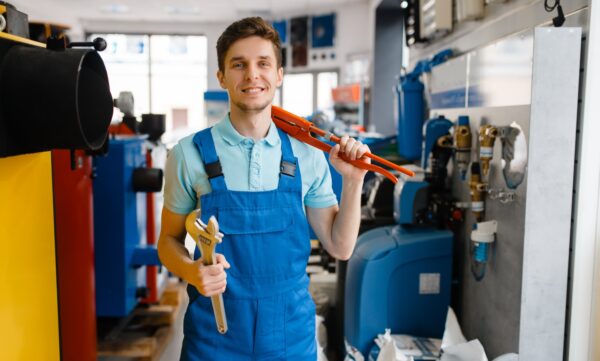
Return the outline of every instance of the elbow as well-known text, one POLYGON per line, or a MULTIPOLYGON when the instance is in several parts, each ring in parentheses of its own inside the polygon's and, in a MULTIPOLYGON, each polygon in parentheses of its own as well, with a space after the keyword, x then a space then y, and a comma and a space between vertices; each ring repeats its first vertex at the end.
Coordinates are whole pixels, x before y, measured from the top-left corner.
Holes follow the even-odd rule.
POLYGON ((158 238, 156 249, 157 247, 157 254, 160 261, 163 265, 165 264, 164 259, 165 261, 165 251, 166 253, 165 246, 165 240, 161 237, 158 238))
POLYGON ((349 254, 347 254, 342 255, 336 258, 339 260, 344 261, 348 261, 351 257, 352 253, 347 253, 349 254))
POLYGON ((334 255, 335 258, 342 261, 348 261, 351 257, 353 253, 354 249, 352 248, 350 249, 338 251, 336 255, 334 255))

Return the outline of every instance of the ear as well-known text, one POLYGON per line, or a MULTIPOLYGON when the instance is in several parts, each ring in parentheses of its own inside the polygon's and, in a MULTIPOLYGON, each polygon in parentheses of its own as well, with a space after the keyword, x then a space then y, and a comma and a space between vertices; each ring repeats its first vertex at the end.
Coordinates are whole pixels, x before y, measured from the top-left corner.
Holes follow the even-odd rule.
POLYGON ((225 80, 225 78, 224 73, 219 70, 218 70, 216 74, 218 80, 222 89, 226 89, 225 80))
POLYGON ((276 81, 277 87, 280 87, 282 85, 283 77, 283 67, 279 67, 277 71, 277 83, 276 81))

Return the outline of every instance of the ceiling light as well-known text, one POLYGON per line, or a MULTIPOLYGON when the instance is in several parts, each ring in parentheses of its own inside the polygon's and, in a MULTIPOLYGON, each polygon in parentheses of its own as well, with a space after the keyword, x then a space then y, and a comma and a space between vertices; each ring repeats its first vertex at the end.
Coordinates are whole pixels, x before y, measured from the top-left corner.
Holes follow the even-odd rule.
POLYGON ((402 9, 406 9, 408 6, 409 5, 407 0, 404 0, 400 2, 400 6, 402 9))
POLYGON ((174 15, 199 14, 199 8, 195 6, 177 5, 169 5, 164 7, 164 11, 169 14, 174 15))
POLYGON ((125 5, 121 4, 108 4, 100 6, 100 11, 105 13, 116 14, 122 14, 127 13, 129 12, 129 8, 125 5))

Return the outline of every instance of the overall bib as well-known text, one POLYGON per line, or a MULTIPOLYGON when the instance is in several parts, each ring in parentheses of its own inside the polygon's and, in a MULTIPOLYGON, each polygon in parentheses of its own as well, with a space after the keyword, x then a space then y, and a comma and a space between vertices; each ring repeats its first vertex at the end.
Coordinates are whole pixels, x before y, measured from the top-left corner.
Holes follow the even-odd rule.
MULTIPOLYGON (((232 360, 238 361, 253 360, 277 360, 316 361, 315 328, 315 306, 308 291, 308 280, 306 269, 310 248, 308 228, 303 208, 301 176, 297 158, 294 156, 288 136, 278 129, 281 140, 282 155, 279 182, 277 190, 256 192, 228 191, 209 128, 196 134, 194 141, 199 150, 213 191, 201 197, 201 218, 206 223, 212 214, 218 219, 220 229, 225 235, 222 243, 218 245, 216 251, 225 255, 231 266, 227 273, 227 288, 223 296, 229 330, 223 336, 217 331, 210 298, 200 295, 196 288, 190 285, 187 289, 190 301, 184 320, 184 337, 181 361, 232 360)), ((199 258, 199 252, 196 248, 195 258, 199 258)))

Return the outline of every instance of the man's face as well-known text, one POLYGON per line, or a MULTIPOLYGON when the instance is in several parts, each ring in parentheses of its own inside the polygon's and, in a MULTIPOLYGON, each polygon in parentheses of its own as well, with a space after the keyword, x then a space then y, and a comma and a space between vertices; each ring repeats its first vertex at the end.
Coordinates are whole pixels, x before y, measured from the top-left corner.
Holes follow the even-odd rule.
POLYGON ((217 74, 221 87, 228 90, 231 106, 246 112, 260 112, 270 105, 274 97, 276 88, 281 85, 283 76, 283 69, 277 67, 277 61, 274 48, 271 42, 256 36, 241 39, 233 43, 226 53, 223 72, 218 70, 217 74))

